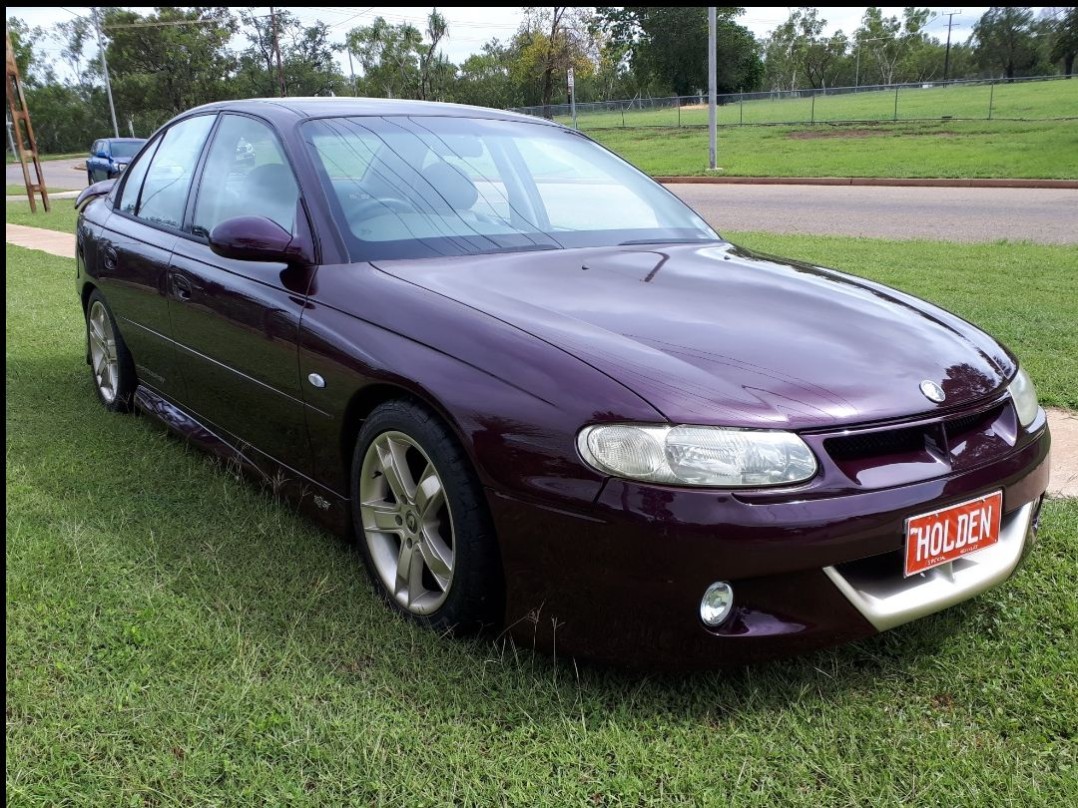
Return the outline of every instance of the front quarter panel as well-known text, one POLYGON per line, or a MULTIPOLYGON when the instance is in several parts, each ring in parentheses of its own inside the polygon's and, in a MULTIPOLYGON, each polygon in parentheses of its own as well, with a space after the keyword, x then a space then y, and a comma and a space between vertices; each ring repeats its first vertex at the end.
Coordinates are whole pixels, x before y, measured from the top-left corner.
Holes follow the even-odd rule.
POLYGON ((351 403, 373 385, 386 384, 401 388, 437 409, 455 430, 485 486, 524 497, 590 505, 604 479, 577 459, 574 437, 581 426, 595 420, 655 420, 660 416, 638 396, 570 355, 492 317, 384 273, 367 264, 321 267, 304 316, 300 359, 317 480, 345 495, 351 446, 341 444, 351 403), (313 372, 323 377, 326 387, 316 388, 306 380, 313 372))

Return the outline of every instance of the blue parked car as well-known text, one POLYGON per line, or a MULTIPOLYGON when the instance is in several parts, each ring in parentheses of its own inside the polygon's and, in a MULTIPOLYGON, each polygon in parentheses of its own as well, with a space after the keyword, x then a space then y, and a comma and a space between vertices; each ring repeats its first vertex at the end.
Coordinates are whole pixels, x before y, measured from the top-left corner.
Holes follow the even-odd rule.
POLYGON ((88 183, 92 184, 99 181, 118 177, 145 143, 147 139, 137 138, 107 138, 95 141, 86 164, 88 183))

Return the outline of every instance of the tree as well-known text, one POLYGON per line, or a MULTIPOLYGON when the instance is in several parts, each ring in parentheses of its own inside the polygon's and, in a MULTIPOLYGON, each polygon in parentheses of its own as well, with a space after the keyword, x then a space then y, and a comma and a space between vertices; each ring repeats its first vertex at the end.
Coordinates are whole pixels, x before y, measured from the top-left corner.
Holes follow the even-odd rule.
POLYGON ((828 21, 819 17, 817 8, 802 7, 793 10, 787 20, 773 31, 765 50, 765 75, 772 89, 795 89, 806 84, 816 89, 834 86, 834 78, 847 49, 847 40, 841 30, 830 36, 823 34, 828 21))
POLYGON ((198 105, 226 98, 235 93, 228 80, 234 73, 237 61, 227 45, 237 29, 237 22, 226 7, 159 7, 146 16, 123 8, 110 7, 103 13, 102 30, 107 40, 107 54, 117 111, 138 111, 139 129, 152 129, 179 113, 198 105))
POLYGON ((514 39, 513 47, 516 53, 511 72, 511 78, 522 85, 527 95, 529 86, 537 86, 539 103, 543 106, 545 116, 549 117, 556 83, 567 89, 567 75, 570 68, 582 79, 593 72, 598 55, 589 13, 583 8, 561 7, 544 8, 530 7, 525 9, 525 18, 514 39))
POLYGON ((1033 13, 1028 7, 992 7, 974 24, 971 42, 975 44, 978 60, 983 66, 1001 71, 1008 80, 1012 80, 1017 74, 1033 66, 1036 60, 1032 29, 1033 13))
POLYGON ((7 31, 10 37, 16 62, 23 83, 29 85, 35 82, 35 73, 42 63, 33 50, 44 37, 44 31, 39 27, 31 27, 22 19, 15 17, 7 17, 7 31))
MULTIPOLYGON (((278 11, 275 16, 286 87, 289 95, 300 96, 334 95, 346 90, 346 83, 334 57, 335 46, 329 43, 329 28, 324 22, 305 27, 294 15, 287 11, 278 11)), ((249 46, 240 54, 236 78, 237 94, 244 96, 270 97, 279 93, 278 77, 273 49, 273 22, 268 15, 241 11, 240 17, 249 46)))
MULTIPOLYGON (((905 7, 902 20, 896 16, 884 17, 880 7, 867 7, 863 17, 861 26, 855 34, 856 45, 869 54, 881 84, 892 84, 896 82, 900 62, 912 63, 916 61, 918 51, 926 46, 928 41, 924 29, 932 14, 928 8, 905 7)), ((867 62, 862 55, 862 65, 867 62)))
MULTIPOLYGON (((707 9, 703 7, 597 7, 596 21, 610 38, 611 44, 624 50, 639 83, 653 91, 687 95, 703 91, 708 85, 707 67, 708 30, 707 9)), ((748 30, 734 20, 744 9, 740 7, 717 8, 717 91, 724 93, 756 89, 763 75, 763 66, 756 41, 748 30)))
POLYGON ((1050 58, 1054 61, 1062 63, 1063 73, 1068 79, 1072 76, 1075 61, 1078 56, 1078 7, 1071 7, 1066 9, 1060 18, 1054 23, 1051 38, 1050 58))
MULTIPOLYGON (((420 49, 419 76, 420 80, 419 89, 419 99, 428 100, 435 97, 432 84, 432 80, 438 71, 438 58, 436 51, 439 43, 448 34, 448 25, 443 15, 439 14, 436 8, 428 15, 426 33, 428 40, 420 49)), ((442 57, 441 62, 447 61, 442 57)))
POLYGON ((405 23, 398 25, 389 24, 383 17, 376 17, 371 25, 352 29, 346 37, 346 45, 357 57, 363 72, 366 94, 392 98, 410 96, 418 85, 418 49, 422 42, 421 34, 415 26, 405 23))

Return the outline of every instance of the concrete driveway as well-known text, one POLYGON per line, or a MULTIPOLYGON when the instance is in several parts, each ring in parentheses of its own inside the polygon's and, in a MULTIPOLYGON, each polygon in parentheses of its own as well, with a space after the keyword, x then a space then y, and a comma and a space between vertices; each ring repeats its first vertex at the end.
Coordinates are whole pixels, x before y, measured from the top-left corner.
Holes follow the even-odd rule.
POLYGON ((1064 189, 899 187, 787 185, 668 184, 668 188, 693 207, 721 232, 743 230, 801 234, 857 236, 896 239, 923 239, 964 242, 989 242, 1003 239, 1055 244, 1078 244, 1078 190, 1064 189))

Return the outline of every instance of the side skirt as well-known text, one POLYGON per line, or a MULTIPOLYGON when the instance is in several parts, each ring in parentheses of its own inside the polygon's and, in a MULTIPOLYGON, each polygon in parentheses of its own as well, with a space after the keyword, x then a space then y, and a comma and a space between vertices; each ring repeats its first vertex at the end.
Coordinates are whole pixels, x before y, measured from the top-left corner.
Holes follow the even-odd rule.
POLYGON ((236 445, 204 425, 189 413, 144 384, 140 384, 136 389, 134 399, 137 408, 195 446, 220 458, 289 503, 317 524, 341 536, 350 537, 353 533, 349 500, 248 445, 236 445))

